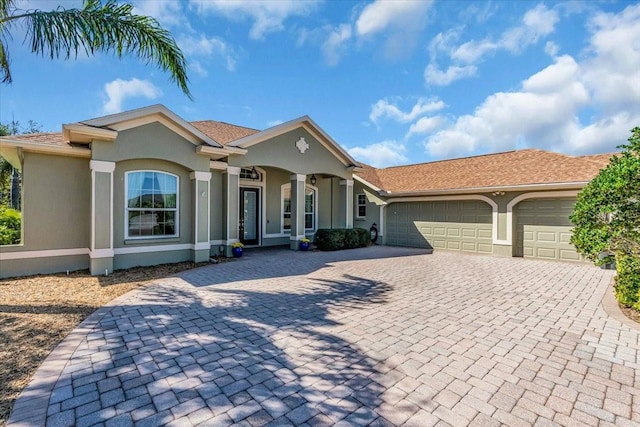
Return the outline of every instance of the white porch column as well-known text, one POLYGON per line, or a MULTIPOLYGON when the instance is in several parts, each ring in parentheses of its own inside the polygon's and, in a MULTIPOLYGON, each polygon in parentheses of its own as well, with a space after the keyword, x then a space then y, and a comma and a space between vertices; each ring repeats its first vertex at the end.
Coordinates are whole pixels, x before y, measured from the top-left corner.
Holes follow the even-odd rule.
POLYGON ((291 223, 290 246, 291 250, 299 250, 299 240, 305 237, 305 189, 306 175, 300 174, 293 174, 290 176, 291 190, 291 223))
POLYGON ((114 255, 113 244, 113 174, 115 167, 115 162, 91 160, 89 165, 91 170, 91 208, 90 273, 93 275, 98 275, 107 274, 113 272, 113 259, 114 255))
POLYGON ((344 226, 344 228, 349 229, 353 228, 353 188, 354 180, 340 180, 340 198, 341 202, 340 211, 340 224, 344 226))
POLYGON ((210 255, 210 186, 211 172, 194 171, 189 175, 192 182, 194 206, 193 248, 193 258, 194 262, 204 262, 208 260, 210 255))
POLYGON ((231 256, 231 245, 234 243, 239 241, 239 175, 242 168, 238 167, 228 166, 224 175, 224 181, 226 195, 225 212, 225 220, 226 226, 224 230, 224 237, 226 245, 226 256, 231 256))

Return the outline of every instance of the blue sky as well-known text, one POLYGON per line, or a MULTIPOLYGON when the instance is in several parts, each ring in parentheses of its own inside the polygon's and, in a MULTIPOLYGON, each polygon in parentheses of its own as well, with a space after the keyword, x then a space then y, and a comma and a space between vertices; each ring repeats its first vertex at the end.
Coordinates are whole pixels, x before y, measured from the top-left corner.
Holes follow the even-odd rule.
MULTIPOLYGON (((14 83, 0 86, 0 122, 36 120, 47 131, 59 131, 64 124, 161 102, 188 121, 210 119, 261 129, 307 114, 358 160, 380 167, 536 147, 575 155, 610 152, 629 137, 631 127, 640 126, 640 4, 635 1, 538 2, 534 1, 269 1, 149 0, 132 2, 138 13, 151 15, 172 33, 188 59, 192 102, 162 72, 131 57, 120 60, 104 54, 67 61, 35 57, 23 43, 24 31, 16 26, 9 44, 14 83)), ((78 7, 79 1, 20 0, 20 8, 78 7)))

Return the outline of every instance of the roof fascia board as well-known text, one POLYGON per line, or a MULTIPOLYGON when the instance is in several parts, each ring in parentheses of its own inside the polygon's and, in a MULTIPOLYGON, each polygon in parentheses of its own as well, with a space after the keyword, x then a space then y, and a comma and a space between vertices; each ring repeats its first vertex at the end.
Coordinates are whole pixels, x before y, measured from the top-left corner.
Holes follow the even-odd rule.
POLYGON ((378 192, 383 191, 383 190, 374 185, 355 174, 354 173, 353 178, 354 180, 359 182, 366 186, 367 186, 374 191, 378 192))
POLYGON ((247 150, 245 150, 233 147, 223 147, 221 148, 201 145, 196 148, 196 153, 204 155, 210 156, 212 160, 218 160, 231 155, 242 155, 246 154, 247 150))
POLYGON ((73 157, 82 157, 91 158, 91 150, 86 147, 78 147, 54 145, 49 145, 34 143, 33 142, 19 141, 7 139, 0 139, 0 142, 3 147, 21 148, 27 152, 57 155, 73 157))
POLYGON ((389 192, 382 190, 380 195, 388 198, 418 196, 424 196, 454 194, 479 193, 484 193, 496 191, 538 191, 560 189, 580 189, 587 185, 588 181, 582 182, 570 182, 560 183, 538 184, 532 184, 505 186, 479 187, 424 191, 396 192, 389 192))
POLYGON ((88 120, 82 121, 85 125, 100 127, 110 127, 117 130, 124 130, 156 121, 161 121, 161 123, 191 142, 197 145, 200 141, 215 147, 222 147, 222 145, 215 141, 160 103, 151 106, 88 120), (152 117, 149 119, 144 119, 147 117, 152 117))
POLYGON ((112 142, 117 138, 118 132, 115 130, 99 128, 79 123, 73 123, 71 124, 63 124, 63 140, 66 142, 82 142, 89 143, 95 139, 112 142))

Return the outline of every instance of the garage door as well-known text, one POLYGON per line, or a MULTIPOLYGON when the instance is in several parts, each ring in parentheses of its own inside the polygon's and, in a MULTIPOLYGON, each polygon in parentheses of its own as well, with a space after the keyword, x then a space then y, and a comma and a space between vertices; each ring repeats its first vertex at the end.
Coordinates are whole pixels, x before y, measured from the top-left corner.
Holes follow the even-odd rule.
POLYGON ((453 250, 469 252, 492 253, 492 208, 484 202, 471 200, 471 201, 413 202, 389 204, 387 210, 386 244, 391 245, 453 250))
POLYGON ((516 236, 514 254, 518 256, 543 259, 573 261, 582 261, 583 259, 576 251, 574 246, 569 242, 571 235, 572 224, 569 219, 576 199, 530 199, 520 202, 515 206, 514 213, 516 228, 516 236))

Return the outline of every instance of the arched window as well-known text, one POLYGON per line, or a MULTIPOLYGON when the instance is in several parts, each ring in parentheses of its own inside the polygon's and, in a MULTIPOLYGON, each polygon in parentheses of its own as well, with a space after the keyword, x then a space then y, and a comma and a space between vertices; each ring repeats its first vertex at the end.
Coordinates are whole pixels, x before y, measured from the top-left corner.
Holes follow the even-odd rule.
POLYGON ((125 226, 125 238, 178 237, 178 180, 178 176, 172 174, 156 171, 133 171, 126 173, 126 198, 125 202, 127 222, 125 226))
MULTIPOLYGON (((306 184, 305 191, 305 212, 304 216, 305 226, 305 231, 310 232, 314 232, 317 227, 317 188, 306 184)), ((290 232, 291 228, 291 184, 284 184, 281 188, 281 196, 282 200, 281 209, 281 229, 283 233, 290 232)))

